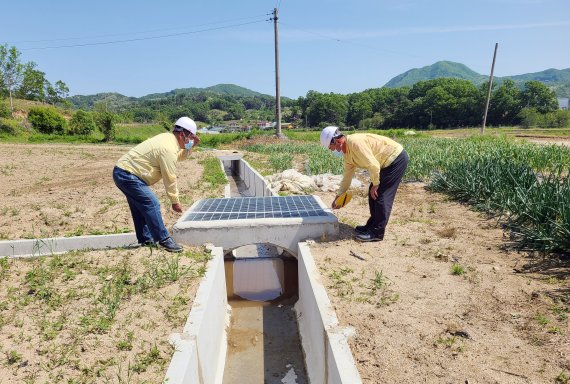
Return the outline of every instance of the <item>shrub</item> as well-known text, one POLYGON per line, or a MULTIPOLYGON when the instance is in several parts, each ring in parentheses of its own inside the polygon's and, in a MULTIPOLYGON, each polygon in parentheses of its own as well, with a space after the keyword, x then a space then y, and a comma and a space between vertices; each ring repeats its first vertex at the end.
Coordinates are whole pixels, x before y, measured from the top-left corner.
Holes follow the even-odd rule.
POLYGON ((11 112, 9 104, 4 100, 0 100, 0 118, 7 118, 11 117, 11 112))
POLYGON ((20 131, 21 127, 20 123, 17 120, 4 118, 0 117, 0 133, 6 133, 11 135, 15 135, 20 131))
POLYGON ((88 112, 82 110, 78 110, 73 116, 69 124, 69 132, 74 135, 88 135, 95 131, 96 125, 92 115, 88 112))
POLYGON ((30 109, 28 113, 28 119, 32 125, 32 127, 42 133, 51 134, 63 134, 66 126, 66 121, 62 115, 53 107, 46 107, 38 106, 30 109))
POLYGON ((95 113, 95 120, 99 130, 103 133, 104 137, 104 141, 109 142, 115 139, 116 132, 115 121, 118 118, 112 113, 104 111, 100 111, 95 113))

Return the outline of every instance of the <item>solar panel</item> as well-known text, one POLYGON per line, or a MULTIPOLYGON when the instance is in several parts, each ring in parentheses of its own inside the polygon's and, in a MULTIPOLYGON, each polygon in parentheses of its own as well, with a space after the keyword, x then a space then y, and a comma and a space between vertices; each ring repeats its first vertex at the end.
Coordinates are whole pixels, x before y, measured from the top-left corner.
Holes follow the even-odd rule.
POLYGON ((303 196, 283 196, 261 197, 222 198, 206 199, 200 200, 192 209, 184 221, 202 221, 235 220, 270 218, 296 218, 322 216, 328 215, 313 196, 309 195, 303 196))

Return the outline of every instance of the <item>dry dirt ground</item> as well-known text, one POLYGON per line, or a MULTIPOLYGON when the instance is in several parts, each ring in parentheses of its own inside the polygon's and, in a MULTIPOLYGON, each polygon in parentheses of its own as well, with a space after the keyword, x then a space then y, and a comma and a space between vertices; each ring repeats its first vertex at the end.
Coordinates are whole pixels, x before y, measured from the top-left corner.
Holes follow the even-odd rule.
MULTIPOLYGON (((497 223, 441 195, 428 192, 422 183, 408 183, 401 185, 384 242, 359 244, 352 239, 352 226, 364 223, 369 213, 364 193, 359 193, 347 207, 336 211, 342 230, 338 239, 317 239, 310 247, 341 325, 354 327, 355 334, 350 343, 363 383, 570 383, 570 280, 568 263, 512 250, 505 235, 497 223)), ((188 250, 181 262, 193 271, 184 278, 132 296, 121 305, 112 327, 104 332, 75 336, 89 329, 82 302, 96 303, 121 266, 133 265, 128 286, 135 286, 149 265, 169 256, 144 249, 82 253, 55 263, 42 262, 48 272, 80 265, 78 274, 67 280, 64 273, 52 287, 62 294, 72 286, 78 288, 65 296, 68 305, 49 311, 50 301, 36 299, 36 292, 30 289, 30 271, 37 271, 39 261, 13 260, 0 277, 0 383, 25 382, 161 382, 169 357, 167 335, 181 330, 199 279, 195 278, 202 263, 199 249, 188 250), (83 291, 91 284, 92 297, 83 291), (67 351, 66 359, 56 358, 67 351), (129 331, 132 348, 128 351, 129 331)), ((113 164, 129 147, 113 146, 30 145, 0 144, 0 237, 4 239, 31 238, 47 236, 115 232, 131 228, 127 203, 110 178, 113 164)), ((199 180, 203 169, 197 161, 210 153, 202 152, 180 167, 180 188, 185 208, 198 198, 221 195, 199 180)), ((169 211, 162 184, 154 188, 161 200, 166 223, 171 226, 179 216, 169 211)), ((333 200, 333 193, 316 192, 327 205, 333 200)))

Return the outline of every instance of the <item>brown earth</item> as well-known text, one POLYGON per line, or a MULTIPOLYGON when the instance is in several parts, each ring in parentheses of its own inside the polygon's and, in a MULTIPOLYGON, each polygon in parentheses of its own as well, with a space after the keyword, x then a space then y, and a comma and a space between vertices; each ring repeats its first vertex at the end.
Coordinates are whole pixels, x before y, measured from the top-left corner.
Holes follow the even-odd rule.
MULTIPOLYGON (((514 251, 497 223, 442 195, 428 192, 423 183, 407 183, 400 186, 385 240, 378 243, 357 243, 352 238, 352 226, 364 223, 369 213, 364 192, 357 193, 350 205, 335 212, 341 224, 341 233, 338 239, 316 239, 311 249, 341 325, 354 327, 357 335, 349 340, 363 383, 570 383, 570 281, 568 263, 514 251)), ((0 144, 0 239, 34 238, 47 236, 115 232, 132 228, 126 200, 112 183, 111 172, 114 162, 129 148, 122 146, 0 144)), ((135 363, 154 343, 159 346, 163 362, 144 372, 131 374, 130 382, 161 382, 169 356, 165 341, 169 333, 181 331, 184 316, 178 316, 178 322, 164 321, 159 310, 179 294, 194 295, 197 279, 160 288, 166 291, 125 302, 117 318, 118 327, 100 336, 90 334, 87 346, 82 347, 72 360, 55 368, 61 371, 59 376, 49 376, 46 357, 69 342, 69 337, 59 336, 49 341, 37 341, 38 321, 28 324, 26 319, 42 319, 42 305, 14 306, 10 298, 24 285, 21 278, 34 267, 28 261, 14 260, 9 270, 18 272, 1 278, 0 309, 4 323, 0 339, 0 383, 22 382, 36 371, 37 382, 122 382, 126 382, 127 361, 135 363), (139 346, 123 356, 114 347, 118 339, 123 339, 128 329, 132 330, 139 346), (82 371, 83 366, 100 368, 103 376, 82 371), (9 353, 18 350, 24 357, 15 364, 9 353), (134 317, 146 319, 134 328, 127 327, 134 317), (104 364, 119 355, 123 364, 104 364), (136 308, 149 308, 135 316, 136 308), (42 347, 30 347, 30 343, 42 343, 42 347)), ((180 166, 179 185, 185 208, 198 198, 220 196, 220 190, 213 190, 200 179, 202 168, 198 161, 212 152, 198 152, 194 158, 180 166)), ((145 260, 162 257, 144 250, 86 252, 84 258, 97 265, 113 264, 126 259, 139 271, 145 260)), ((169 209, 162 184, 153 187, 162 202, 165 221, 170 227, 179 216, 169 209)), ((78 302, 66 309, 71 324, 77 324, 82 308, 78 302)), ((102 289, 101 272, 91 272, 87 265, 85 274, 100 282, 93 289, 102 289)), ((334 193, 316 193, 327 205, 333 200, 334 193)), ((192 304, 189 300, 178 309, 183 314, 192 304)), ((63 279, 54 288, 64 289, 68 283, 63 279)), ((187 265, 196 266, 188 258, 187 265)))

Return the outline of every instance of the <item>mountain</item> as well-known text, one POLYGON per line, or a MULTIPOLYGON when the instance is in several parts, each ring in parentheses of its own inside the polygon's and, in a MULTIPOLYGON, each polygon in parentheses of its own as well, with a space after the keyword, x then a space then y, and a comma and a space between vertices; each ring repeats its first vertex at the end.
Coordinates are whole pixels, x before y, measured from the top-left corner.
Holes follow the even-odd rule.
POLYGON ((264 96, 268 96, 240 86, 232 84, 218 84, 216 85, 204 88, 197 88, 193 87, 189 88, 180 88, 164 93, 156 93, 147 95, 140 98, 142 100, 160 99, 176 95, 184 94, 185 95, 196 95, 202 93, 209 93, 217 95, 245 97, 264 96))
MULTIPOLYGON (((428 66, 409 70, 393 78, 385 84, 385 87, 392 88, 397 88, 405 86, 411 86, 420 81, 425 80, 429 80, 442 77, 448 77, 464 79, 479 85, 488 80, 488 75, 482 75, 472 70, 463 64, 447 61, 440 61, 428 66)), ((512 79, 521 89, 526 81, 534 80, 542 82, 554 91, 558 97, 570 97, 570 68, 562 70, 550 69, 539 72, 512 76, 494 77, 494 81, 498 84, 502 83, 505 79, 512 79)))
POLYGON ((182 94, 187 95, 207 94, 227 96, 246 97, 252 97, 259 96, 272 97, 274 96, 265 95, 237 85, 231 84, 219 84, 205 88, 182 88, 176 89, 163 93, 156 93, 143 96, 139 98, 125 96, 118 93, 100 93, 93 95, 79 95, 71 96, 67 98, 75 108, 90 109, 97 103, 105 103, 110 106, 122 106, 140 101, 144 101, 162 99, 182 94))
POLYGON ((118 93, 99 93, 94 95, 77 95, 68 97, 67 100, 71 102, 74 107, 80 109, 92 109, 96 103, 104 103, 110 106, 122 105, 136 101, 136 98, 132 97, 128 97, 118 93))
POLYGON ((385 84, 385 87, 392 88, 397 88, 405 86, 411 86, 420 81, 425 80, 431 80, 436 78, 447 77, 458 78, 468 80, 478 84, 485 81, 486 77, 472 70, 463 64, 446 61, 439 61, 432 65, 409 70, 395 77, 385 84))

